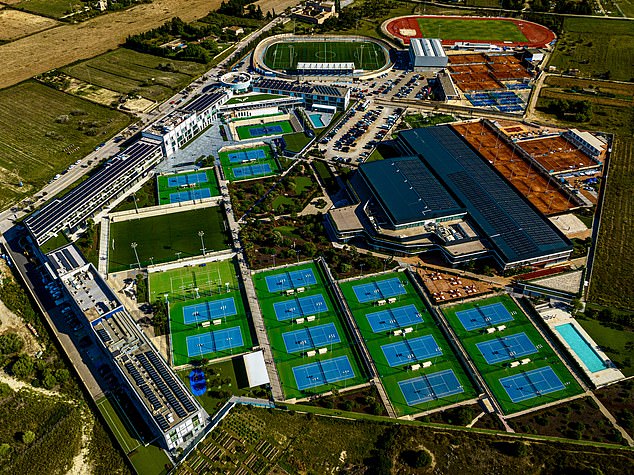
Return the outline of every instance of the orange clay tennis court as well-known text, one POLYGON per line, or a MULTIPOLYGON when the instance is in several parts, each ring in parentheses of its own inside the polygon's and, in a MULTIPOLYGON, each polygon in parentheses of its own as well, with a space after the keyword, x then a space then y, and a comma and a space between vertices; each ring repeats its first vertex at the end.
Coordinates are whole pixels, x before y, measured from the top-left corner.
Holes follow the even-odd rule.
POLYGON ((517 145, 527 152, 536 161, 552 173, 556 173, 599 167, 599 164, 594 161, 561 136, 558 136, 517 142, 517 145))
POLYGON ((455 130, 464 137, 479 154, 487 160, 524 196, 541 212, 546 215, 551 215, 565 212, 578 206, 556 187, 556 178, 547 178, 537 170, 537 166, 528 162, 516 151, 504 141, 498 138, 495 132, 488 127, 483 121, 452 125, 455 130))

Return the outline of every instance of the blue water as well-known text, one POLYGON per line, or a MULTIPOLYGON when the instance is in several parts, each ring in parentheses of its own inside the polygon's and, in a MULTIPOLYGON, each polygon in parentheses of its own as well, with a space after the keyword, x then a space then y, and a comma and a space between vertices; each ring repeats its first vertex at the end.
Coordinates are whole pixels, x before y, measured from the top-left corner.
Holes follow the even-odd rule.
POLYGON ((602 359, 594 350, 585 339, 571 323, 560 325, 555 327, 555 329, 563 338, 582 361, 590 372, 594 373, 606 369, 606 365, 602 359))
POLYGON ((310 114, 309 116, 311 121, 315 127, 320 128, 325 126, 321 118, 321 114, 310 114))

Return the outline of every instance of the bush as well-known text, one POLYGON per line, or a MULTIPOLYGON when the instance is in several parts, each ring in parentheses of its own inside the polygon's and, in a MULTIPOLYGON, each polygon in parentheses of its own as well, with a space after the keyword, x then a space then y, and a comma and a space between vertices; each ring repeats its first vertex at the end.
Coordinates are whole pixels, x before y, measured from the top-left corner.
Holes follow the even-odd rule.
POLYGON ((24 345, 24 343, 20 336, 14 333, 9 333, 4 335, 0 335, 0 354, 10 354, 17 353, 21 351, 24 345))
POLYGON ((21 440, 24 444, 28 445, 32 444, 35 440, 35 436, 34 432, 30 431, 27 431, 21 434, 21 440))
POLYGON ((24 379, 29 377, 33 374, 34 370, 34 363, 31 357, 23 353, 15 362, 12 367, 12 372, 14 376, 24 379))
POLYGON ((413 468, 423 468, 428 466, 432 463, 432 458, 430 454, 425 450, 407 450, 401 453, 401 459, 408 465, 413 468))

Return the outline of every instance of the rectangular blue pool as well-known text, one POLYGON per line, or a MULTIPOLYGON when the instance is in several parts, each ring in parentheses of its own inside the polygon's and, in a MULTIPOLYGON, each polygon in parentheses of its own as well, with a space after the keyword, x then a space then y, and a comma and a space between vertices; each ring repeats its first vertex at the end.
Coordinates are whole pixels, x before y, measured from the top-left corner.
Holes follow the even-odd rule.
POLYGON ((589 371, 593 373, 606 369, 606 365, 604 361, 596 352, 592 347, 578 331, 572 323, 560 325, 555 327, 555 329, 568 344, 570 347, 582 361, 589 371))

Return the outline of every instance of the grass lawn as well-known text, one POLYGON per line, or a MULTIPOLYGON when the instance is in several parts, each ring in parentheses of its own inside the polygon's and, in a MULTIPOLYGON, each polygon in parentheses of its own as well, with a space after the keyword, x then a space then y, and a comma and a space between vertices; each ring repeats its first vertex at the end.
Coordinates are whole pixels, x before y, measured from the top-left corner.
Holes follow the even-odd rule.
POLYGON ((477 301, 477 308, 500 303, 512 318, 511 320, 497 323, 487 323, 486 327, 501 325, 507 326, 502 333, 497 331, 490 334, 483 328, 467 330, 456 313, 476 308, 475 303, 467 303, 446 307, 442 310, 464 347, 505 413, 510 414, 576 395, 582 392, 582 389, 552 349, 512 299, 505 295, 477 301), (503 378, 514 376, 530 371, 543 368, 550 366, 559 379, 564 384, 564 388, 542 395, 534 395, 521 401, 513 402, 501 380, 503 378), (518 349, 507 345, 503 339, 523 332, 537 351, 529 354, 515 356, 518 349), (489 364, 477 345, 485 342, 500 343, 504 349, 502 353, 486 354, 490 357, 507 357, 503 360, 489 364), (512 368, 508 365, 512 361, 516 361, 529 357, 531 362, 512 368))
POLYGON ((114 208, 112 212, 116 212, 135 209, 135 200, 136 202, 136 208, 140 209, 147 207, 155 206, 159 204, 157 200, 157 191, 156 182, 152 179, 148 179, 137 192, 128 197, 114 208))
POLYGON ((130 123, 131 119, 128 115, 53 89, 34 81, 27 81, 0 91, 0 210, 21 197, 43 187, 48 181, 75 161, 91 152, 96 145, 110 138, 130 123), (21 180, 24 186, 18 186, 21 180))
POLYGON ((143 443, 140 436, 133 426, 132 422, 125 417, 116 397, 112 396, 105 396, 101 399, 96 401, 96 405, 125 453, 127 455, 136 449, 143 446, 143 443))
POLYGON ((286 143, 286 149, 291 152, 299 153, 312 139, 306 136, 305 132, 297 132, 284 135, 284 139, 286 143))
POLYGON ((172 361, 175 366, 185 365, 195 360, 210 359, 239 354, 251 349, 254 345, 251 326, 247 317, 245 302, 238 283, 237 272, 234 260, 207 263, 204 267, 182 268, 160 273, 160 284, 156 282, 157 274, 151 274, 150 281, 151 298, 155 300, 165 293, 169 294, 170 329, 172 349, 172 361), (203 326, 202 321, 185 324, 185 313, 191 312, 184 307, 199 305, 203 308, 209 307, 214 309, 207 320, 203 320, 209 323, 213 320, 215 324, 203 326), (206 346, 187 342, 188 338, 202 334, 206 339, 210 333, 215 345, 226 346, 226 349, 216 349, 206 346), (230 338, 223 330, 239 327, 243 342, 235 341, 233 333, 230 338), (213 302, 226 299, 232 300, 235 307, 235 313, 228 310, 224 316, 225 308, 231 308, 231 303, 213 304, 213 302), (167 290, 167 278, 171 287, 172 291, 167 290), (165 292, 159 292, 159 288, 165 288, 165 292))
POLYGON ((549 65, 555 66, 561 71, 572 69, 578 69, 581 76, 597 77, 601 76, 607 79, 626 81, 632 81, 634 74, 632 70, 632 64, 634 60, 634 30, 630 20, 609 20, 593 18, 565 18, 564 23, 564 33, 560 35, 555 51, 549 65), (608 70, 610 77, 605 77, 608 70))
MULTIPOLYGON (((11 5, 14 8, 38 14, 49 17, 60 18, 74 11, 78 11, 82 9, 84 5, 81 1, 73 0, 68 1, 64 0, 24 0, 11 5)), ((7 2, 11 4, 12 2, 7 2)))
POLYGON ((213 207, 161 215, 112 223, 110 227, 110 237, 109 266, 110 272, 127 270, 137 265, 134 251, 130 245, 133 241, 137 243, 136 251, 142 267, 153 263, 167 262, 183 258, 202 254, 201 240, 197 233, 202 230, 204 234, 204 243, 207 251, 215 251, 229 248, 230 240, 225 227, 224 215, 219 207, 213 207))
POLYGON ((453 116, 445 114, 439 114, 428 116, 424 116, 421 114, 408 114, 403 117, 404 122, 405 122, 412 128, 418 128, 432 126, 440 124, 454 122, 455 120, 453 116))
POLYGON ((634 139, 616 136, 610 160, 608 178, 600 229, 590 282, 589 300, 597 304, 631 310, 634 310, 634 293, 631 288, 632 268, 632 257, 634 253, 634 245, 632 238, 631 212, 634 207, 634 176, 631 171, 634 164, 634 139))
POLYGON ((70 76, 95 85, 126 94, 138 94, 150 100, 160 101, 169 97, 206 71, 206 66, 198 63, 164 58, 138 52, 124 48, 120 48, 85 61, 64 67, 60 70, 70 76), (160 70, 161 65, 171 64, 171 70, 160 70))
POLYGON ((459 19, 437 18, 418 18, 418 23, 423 36, 427 38, 439 38, 443 40, 474 41, 501 41, 524 42, 528 40, 516 24, 510 21, 501 20, 459 19))
POLYGON ((267 145, 248 148, 230 149, 225 150, 219 153, 219 159, 223 168, 224 175, 230 182, 269 176, 275 175, 280 172, 280 166, 277 160, 273 157, 273 153, 270 146, 267 145), (231 162, 229 155, 238 152, 252 152, 257 150, 262 150, 266 158, 259 158, 253 161, 243 162, 231 162), (257 165, 253 169, 251 165, 257 165), (267 164, 270 172, 266 168, 267 164))
POLYGON ((356 69, 371 70, 378 70, 386 64, 386 57, 383 49, 375 43, 368 41, 357 42, 317 41, 306 41, 304 42, 279 42, 268 47, 265 54, 264 62, 270 68, 278 70, 293 70, 297 68, 298 62, 354 62, 356 69))
POLYGON ((226 104, 228 105, 235 104, 247 103, 252 102, 269 100, 283 98, 287 96, 283 96, 271 94, 250 94, 242 96, 241 95, 232 97, 226 104))
POLYGON ((597 320, 589 318, 578 318, 578 321, 581 325, 608 356, 617 366, 625 376, 634 376, 634 365, 632 361, 632 350, 634 347, 634 332, 625 330, 621 330, 615 327, 609 327, 597 320))
POLYGON ((404 273, 393 273, 342 282, 339 285, 351 310, 392 403, 399 416, 418 413, 435 408, 476 397, 476 393, 445 338, 404 273), (391 367, 383 348, 387 345, 404 342, 405 336, 394 336, 394 331, 398 326, 391 330, 379 330, 375 333, 367 315, 387 309, 392 310, 413 305, 423 322, 405 325, 401 328, 412 327, 413 331, 409 332, 406 339, 409 341, 420 338, 433 338, 435 351, 441 351, 440 355, 423 357, 422 352, 412 359, 413 354, 406 355, 408 360, 391 367), (462 387, 462 391, 453 395, 435 395, 427 401, 416 404, 409 405, 398 383, 445 370, 452 370, 462 387), (354 290, 356 286, 395 278, 405 283, 400 289, 407 293, 397 296, 396 302, 380 308, 374 305, 374 300, 367 302, 360 302, 354 290), (406 368, 413 363, 421 364, 426 361, 431 361, 432 365, 428 368, 411 371, 406 368))
POLYGON ((270 122, 263 125, 257 124, 242 126, 237 126, 236 131, 240 140, 276 135, 287 134, 293 132, 293 128, 289 120, 280 121, 270 122))
POLYGON ((220 191, 216 176, 213 169, 201 169, 195 172, 182 173, 166 175, 159 175, 157 178, 157 188, 160 205, 176 202, 189 201, 197 198, 197 194, 201 193, 203 197, 214 197, 220 195, 220 191), (191 187, 185 186, 169 186, 169 180, 175 178, 182 181, 186 181, 186 185, 195 185, 191 187), (184 191, 189 196, 170 196, 173 194, 177 194, 184 191), (205 174, 204 181, 200 174, 205 174), (207 192, 202 190, 209 190, 207 192))
POLYGON ((44 253, 48 253, 54 251, 54 250, 70 243, 67 237, 61 232, 56 235, 57 236, 49 240, 40 247, 41 251, 44 253))
MULTIPOLYGON (((276 269, 256 273, 253 278, 259 303, 284 393, 286 398, 300 398, 323 393, 334 388, 340 389, 367 382, 365 371, 360 364, 340 312, 324 283, 324 278, 316 264, 311 263, 276 269), (304 389, 300 389, 295 378, 293 368, 342 356, 347 357, 353 374, 341 374, 345 379, 329 384, 324 384, 324 378, 314 380, 322 384, 304 389), (315 341, 312 335, 320 330, 314 330, 306 335, 292 336, 289 332, 301 330, 308 332, 323 325, 329 325, 325 339, 315 341), (276 276, 270 280, 275 287, 276 283, 284 282, 284 288, 296 288, 303 287, 305 291, 292 295, 286 295, 285 290, 269 289, 266 278, 276 276), (306 304, 304 298, 318 295, 322 296, 326 308, 314 306, 312 308, 306 304), (287 311, 294 307, 292 318, 279 308, 280 318, 290 317, 284 320, 279 320, 274 305, 282 302, 288 302, 287 311), (307 356, 307 352, 320 348, 326 348, 325 354, 307 356), (311 322, 305 320, 301 323, 296 323, 300 310, 304 317, 315 317, 311 322), (311 272, 315 283, 309 285, 310 280, 301 280, 311 272), (327 339, 336 332, 339 341, 334 337, 327 339), (294 279, 290 273, 299 271, 294 279), (286 348, 287 340, 293 346, 286 348)), ((319 372, 316 367, 311 370, 319 372)))

